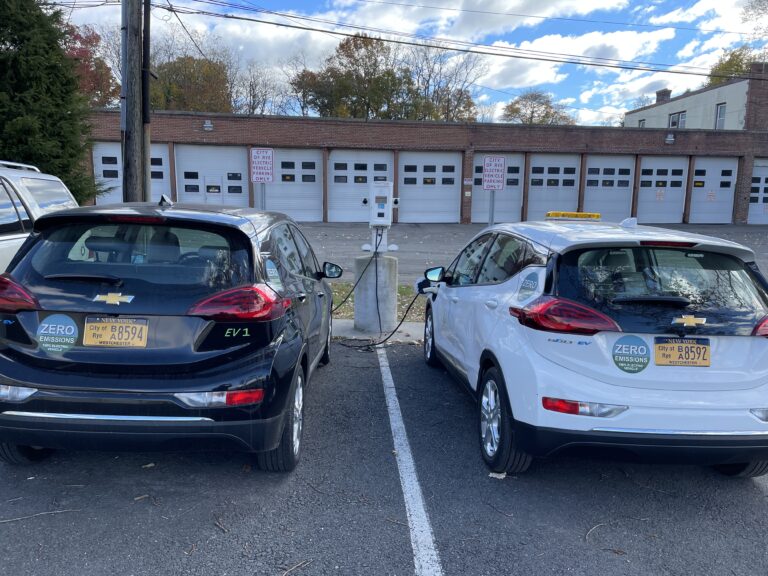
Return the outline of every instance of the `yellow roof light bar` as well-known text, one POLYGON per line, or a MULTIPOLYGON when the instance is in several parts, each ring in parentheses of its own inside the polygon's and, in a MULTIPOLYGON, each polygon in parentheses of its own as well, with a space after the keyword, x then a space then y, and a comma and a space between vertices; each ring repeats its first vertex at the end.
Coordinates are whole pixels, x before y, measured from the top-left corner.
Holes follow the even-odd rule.
POLYGON ((546 213, 546 219, 549 220, 553 219, 556 220, 585 220, 600 221, 601 217, 601 213, 589 212, 579 212, 557 211, 550 211, 546 213))

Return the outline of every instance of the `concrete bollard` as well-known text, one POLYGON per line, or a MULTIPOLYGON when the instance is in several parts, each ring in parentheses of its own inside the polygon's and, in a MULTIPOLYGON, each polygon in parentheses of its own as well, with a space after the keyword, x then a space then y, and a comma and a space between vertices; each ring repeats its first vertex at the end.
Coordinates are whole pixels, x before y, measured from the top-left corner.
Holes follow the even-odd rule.
MULTIPOLYGON (((371 333, 379 333, 379 317, 377 310, 376 275, 378 272, 378 308, 381 318, 381 332, 388 333, 395 329, 397 321, 398 259, 391 256, 379 255, 368 267, 364 275, 356 287, 354 295, 354 326, 356 330, 371 333)), ((355 259, 355 279, 359 278, 371 256, 363 256, 355 259)))

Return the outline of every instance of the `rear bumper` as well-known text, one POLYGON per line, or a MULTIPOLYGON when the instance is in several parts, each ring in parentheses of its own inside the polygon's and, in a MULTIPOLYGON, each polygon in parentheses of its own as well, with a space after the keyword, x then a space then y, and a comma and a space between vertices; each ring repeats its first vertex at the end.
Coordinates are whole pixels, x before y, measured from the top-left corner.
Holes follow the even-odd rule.
POLYGON ((515 431, 517 446, 534 456, 543 457, 571 451, 594 453, 645 461, 710 465, 745 462, 755 460, 768 460, 768 434, 731 435, 699 433, 695 434, 643 432, 595 431, 578 431, 539 427, 517 422, 515 431))
POLYGON ((271 418, 240 421, 214 421, 208 418, 152 417, 140 417, 64 414, 35 414, 13 410, 0 413, 0 441, 16 444, 38 446, 49 448, 85 450, 229 450, 253 452, 270 450, 278 446, 283 429, 285 413, 271 418))

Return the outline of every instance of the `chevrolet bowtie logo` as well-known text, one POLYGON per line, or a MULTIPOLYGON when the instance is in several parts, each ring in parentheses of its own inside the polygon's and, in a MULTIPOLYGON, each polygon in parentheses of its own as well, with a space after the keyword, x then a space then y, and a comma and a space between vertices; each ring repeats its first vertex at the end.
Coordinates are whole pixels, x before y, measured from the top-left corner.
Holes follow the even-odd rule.
POLYGON ((681 324, 685 327, 695 327, 706 323, 706 318, 698 318, 692 315, 684 315, 681 317, 673 319, 672 323, 677 325, 681 324))
POLYGON ((114 305, 118 305, 118 307, 120 303, 131 303, 134 297, 133 295, 122 295, 122 293, 109 293, 105 295, 100 294, 95 296, 93 299, 94 302, 103 302, 107 304, 114 305))

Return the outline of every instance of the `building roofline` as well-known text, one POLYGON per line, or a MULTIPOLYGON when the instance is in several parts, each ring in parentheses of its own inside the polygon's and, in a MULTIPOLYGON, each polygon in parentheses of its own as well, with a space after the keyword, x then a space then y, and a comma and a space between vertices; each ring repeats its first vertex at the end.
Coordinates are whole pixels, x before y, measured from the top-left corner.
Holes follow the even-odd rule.
POLYGON ((624 115, 628 115, 671 103, 681 99, 696 95, 723 87, 741 82, 748 82, 749 79, 740 78, 734 79, 713 86, 701 88, 697 90, 686 92, 680 95, 671 98, 663 102, 658 102, 639 108, 632 110, 628 110, 624 115))

